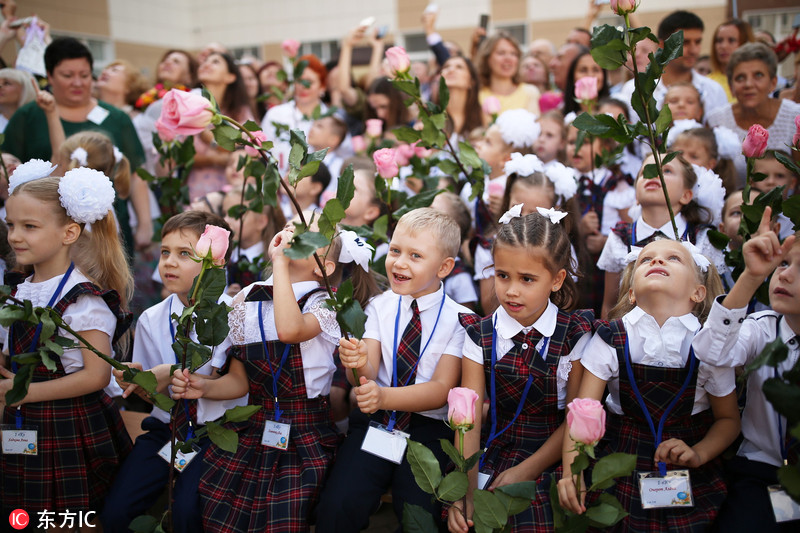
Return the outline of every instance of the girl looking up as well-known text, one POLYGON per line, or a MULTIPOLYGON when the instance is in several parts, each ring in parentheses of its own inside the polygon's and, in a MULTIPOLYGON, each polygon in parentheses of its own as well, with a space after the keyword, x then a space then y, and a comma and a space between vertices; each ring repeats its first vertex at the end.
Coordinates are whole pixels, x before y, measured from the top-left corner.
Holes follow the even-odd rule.
MULTIPOLYGON (((111 370, 108 365, 87 349, 76 346, 66 349, 61 357, 51 356, 57 371, 51 372, 42 362, 34 368, 32 381, 24 398, 14 406, 6 404, 6 395, 19 368, 13 355, 36 351, 47 339, 39 338, 43 326, 20 321, 10 327, 6 354, 0 366, 0 407, 4 407, 2 423, 18 429, 25 434, 25 449, 0 454, 0 499, 4 511, 22 508, 31 512, 46 510, 99 511, 119 464, 132 446, 116 406, 102 389, 110 383, 111 370)), ((53 169, 48 162, 33 160, 17 168, 11 177, 7 205, 8 240, 15 252, 18 263, 32 267, 33 274, 17 287, 15 296, 22 300, 30 300, 34 306, 51 307, 87 341, 103 353, 113 356, 112 346, 130 326, 130 314, 124 311, 133 285, 112 212, 114 191, 110 180, 100 172, 84 168, 71 170, 61 178, 49 177, 53 169), (92 224, 91 232, 84 231, 87 224, 92 224)), ((58 335, 76 339, 62 330, 58 335)))

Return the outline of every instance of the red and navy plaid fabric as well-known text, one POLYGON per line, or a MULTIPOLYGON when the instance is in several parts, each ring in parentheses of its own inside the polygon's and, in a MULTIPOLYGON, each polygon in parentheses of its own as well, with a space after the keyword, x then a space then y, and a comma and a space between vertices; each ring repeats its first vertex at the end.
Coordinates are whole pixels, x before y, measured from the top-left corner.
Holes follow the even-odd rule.
MULTIPOLYGON (((413 386, 417 368, 416 364, 420 356, 421 346, 421 321, 417 301, 413 300, 411 306, 412 316, 402 335, 398 344, 397 355, 397 386, 401 387, 406 383, 413 386)), ((395 427, 403 432, 408 430, 411 414, 407 412, 397 411, 395 427)), ((383 417, 383 424, 388 424, 391 415, 391 411, 386 411, 383 417)))
MULTIPOLYGON (((199 486, 203 507, 204 531, 236 533, 251 531, 288 532, 309 531, 310 517, 329 467, 332 463, 339 440, 332 419, 327 397, 307 398, 299 343, 291 346, 289 356, 278 383, 278 399, 285 418, 291 421, 289 448, 283 451, 260 444, 266 420, 274 420, 274 402, 272 396, 272 376, 269 363, 276 369, 286 346, 278 341, 268 341, 266 354, 261 342, 233 347, 232 354, 244 363, 250 384, 249 404, 263 406, 248 422, 229 424, 239 435, 238 450, 233 455, 212 444, 203 458, 206 469, 199 486)), ((255 298, 263 297, 268 291, 260 290, 251 295, 255 298)), ((312 292, 298 302, 301 309, 312 292)))
MULTIPOLYGON (((53 401, 24 404, 21 409, 25 424, 37 427, 38 452, 36 456, 0 455, 0 502, 4 508, 22 508, 30 512, 44 510, 57 511, 99 510, 103 499, 110 488, 118 467, 132 446, 116 405, 102 390, 79 397, 53 401)), ((66 294, 53 308, 61 313, 82 294, 102 295, 115 315, 125 317, 119 306, 119 299, 113 291, 103 293, 91 284, 79 284, 66 294)), ((12 343, 17 354, 29 351, 35 326, 19 322, 13 328, 12 343)), ((66 376, 59 357, 51 354, 57 365, 57 372, 50 372, 43 364, 39 364, 34 371, 32 382, 43 382, 66 376)), ((2 424, 15 424, 16 407, 3 409, 2 424)), ((118 323, 117 334, 122 335, 129 320, 118 323)))
MULTIPOLYGON (((246 287, 260 280, 260 276, 252 271, 248 268, 243 268, 243 264, 249 267, 252 264, 244 258, 237 261, 230 261, 226 266, 228 284, 238 283, 242 287, 246 287)), ((256 260, 260 262, 260 257, 256 260)))
MULTIPOLYGON (((609 531, 642 532, 671 531, 688 532, 706 532, 714 520, 726 494, 721 462, 718 458, 690 472, 694 501, 694 508, 679 508, 644 510, 641 506, 637 472, 656 472, 654 461, 655 446, 654 439, 634 394, 627 374, 624 356, 626 333, 620 319, 598 328, 598 332, 607 343, 616 349, 620 367, 619 377, 620 399, 624 416, 609 414, 606 435, 598 452, 598 458, 614 452, 632 453, 638 456, 636 471, 628 478, 617 478, 616 484, 608 491, 616 495, 623 508, 631 514, 609 531)), ((656 424, 667 406, 679 391, 690 369, 688 360, 684 368, 666 368, 632 364, 634 378, 652 418, 656 424)), ((714 421, 711 409, 692 416, 696 386, 697 368, 687 388, 670 413, 663 430, 663 440, 674 438, 681 439, 691 446, 703 438, 714 421)), ((667 464, 667 469, 684 469, 684 467, 667 464)))
MULTIPOLYGON (((559 310, 556 328, 550 339, 545 360, 540 356, 535 347, 543 335, 532 329, 527 335, 520 333, 513 337, 514 347, 495 364, 497 420, 496 426, 498 431, 510 424, 520 402, 529 376, 533 374, 533 381, 521 413, 512 426, 490 443, 484 463, 498 474, 518 464, 535 453, 563 422, 563 411, 558 409, 557 370, 560 358, 567 355, 583 334, 591 331, 592 313, 585 311, 578 311, 570 315, 559 310)), ((555 465, 543 472, 537 481, 537 492, 531 508, 510 518, 511 530, 517 532, 552 532, 554 527, 549 496, 550 480, 555 471, 555 465)), ((476 315, 463 315, 459 316, 471 340, 483 349, 486 384, 489 391, 493 320, 493 315, 479 320, 476 315)))

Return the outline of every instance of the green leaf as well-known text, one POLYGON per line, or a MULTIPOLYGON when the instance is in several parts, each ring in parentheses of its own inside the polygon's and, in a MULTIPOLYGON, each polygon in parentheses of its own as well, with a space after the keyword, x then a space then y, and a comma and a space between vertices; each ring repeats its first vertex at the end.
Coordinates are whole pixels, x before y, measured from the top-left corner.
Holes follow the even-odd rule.
POLYGON ((484 449, 480 449, 471 456, 464 461, 463 470, 468 471, 472 469, 479 460, 485 451, 484 449))
POLYGON ((466 495, 469 483, 467 474, 459 471, 453 471, 446 475, 441 481, 436 490, 436 495, 438 499, 451 502, 457 501, 466 495))
POLYGON ((321 233, 317 232, 307 232, 299 234, 295 234, 288 248, 284 250, 285 255, 291 259, 303 259, 312 255, 318 249, 326 246, 330 244, 330 239, 321 233))
POLYGON ((442 192, 442 189, 428 189, 410 198, 402 204, 400 208, 393 213, 394 219, 398 219, 408 212, 418 208, 430 206, 435 196, 442 192))
POLYGON ((571 466, 571 471, 573 475, 577 475, 584 471, 589 465, 589 459, 588 455, 584 452, 580 452, 575 458, 571 466))
POLYGON ((787 358, 789 354, 789 350, 780 337, 776 337, 774 340, 766 345, 758 356, 745 366, 743 377, 765 365, 775 368, 787 358))
POLYGON ((506 510, 507 516, 513 516, 529 508, 535 497, 537 483, 534 481, 526 481, 495 488, 494 493, 506 510))
POLYGON ((763 391, 764 395, 777 412, 781 414, 787 418, 787 426, 800 422, 800 411, 797 407, 800 403, 800 387, 787 383, 781 379, 777 378, 768 378, 763 385, 763 391))
POLYGON ((442 109, 446 109, 449 102, 449 90, 445 81, 444 77, 440 77, 439 86, 438 90, 439 100, 438 104, 442 109))
POLYGON ((302 166, 298 175, 298 179, 295 183, 299 182, 299 180, 308 177, 315 175, 319 169, 320 161, 312 161, 302 166))
POLYGON ((35 365, 33 364, 26 364, 19 367, 13 381, 13 386, 6 394, 5 401, 7 405, 12 405, 21 401, 27 394, 28 388, 31 382, 35 365))
POLYGON ((592 525, 596 527, 608 527, 618 522, 626 513, 620 509, 618 502, 616 507, 611 503, 604 501, 599 501, 594 505, 587 508, 586 515, 592 525), (622 511, 622 516, 619 515, 622 511))
POLYGON ((329 239, 332 239, 336 233, 336 228, 339 222, 344 219, 346 215, 345 210, 342 206, 338 198, 331 198, 325 205, 318 221, 318 227, 321 233, 329 239))
POLYGON ((225 428, 214 421, 206 423, 206 427, 208 431, 208 435, 212 442, 222 449, 231 453, 235 453, 238 446, 238 437, 235 431, 225 428))
POLYGON ((459 157, 463 164, 474 168, 478 168, 482 166, 482 161, 474 148, 468 144, 462 141, 463 142, 459 142, 459 157))
POLYGON ((408 95, 418 99, 420 98, 420 92, 419 88, 416 83, 412 81, 400 80, 392 80, 392 85, 397 89, 408 95))
POLYGON ((47 348, 43 347, 39 351, 41 358, 41 360, 44 365, 50 372, 54 372, 57 370, 57 366, 54 360, 50 356, 47 348))
POLYGON ((346 167, 342 172, 337 182, 337 187, 336 198, 341 203, 341 207, 346 210, 349 206, 355 192, 354 181, 354 173, 352 164, 346 167))
POLYGON ((213 352, 209 346, 192 341, 189 341, 186 345, 187 363, 191 371, 195 371, 203 366, 210 361, 213 352))
POLYGON ((443 439, 439 439, 442 449, 456 466, 457 470, 461 471, 465 471, 464 467, 463 469, 464 460, 461 455, 452 443, 447 439, 441 438, 443 439))
POLYGON ((800 503, 800 472, 798 469, 797 465, 784 465, 778 471, 778 479, 781 485, 786 491, 796 502, 800 503))
POLYGON ((550 504, 553 514, 555 530, 560 532, 567 520, 565 510, 561 507, 558 490, 557 477, 552 474, 550 481, 550 488, 549 492, 550 498, 550 504))
POLYGON ((158 383, 156 378, 152 371, 138 371, 132 378, 131 382, 136 384, 146 391, 151 394, 155 393, 157 388, 158 383))
POLYGON ((632 28, 628 29, 628 33, 630 37, 630 41, 632 46, 639 43, 645 39, 649 39, 655 43, 659 43, 658 38, 654 35, 649 27, 640 27, 638 28, 632 28))
POLYGON ((365 331, 366 315, 357 300, 350 300, 341 308, 337 314, 337 320, 343 330, 350 333, 355 337, 359 339, 363 337, 365 331))
POLYGON ((645 165, 643 172, 643 179, 655 179, 659 177, 657 165, 653 163, 645 165))
POLYGON ((603 68, 610 70, 614 70, 626 64, 627 60, 627 45, 622 41, 612 41, 602 46, 591 49, 591 54, 597 64, 603 68))
POLYGON ((168 412, 175 406, 176 402, 166 395, 160 393, 156 393, 151 395, 150 397, 153 402, 158 408, 168 412))
POLYGON ((670 127, 672 123, 672 114, 668 104, 665 102, 655 122, 656 134, 660 135, 666 131, 670 127))
POLYGON ((421 137, 421 133, 413 128, 407 126, 403 126, 392 130, 392 134, 394 134, 398 141, 403 142, 409 143, 413 143, 419 141, 421 137))
POLYGON ((390 242, 387 235, 389 219, 387 215, 381 215, 373 224, 373 230, 375 238, 385 242, 390 242))
POLYGON ((142 515, 137 517, 129 524, 128 528, 135 533, 153 533, 160 522, 155 517, 147 515, 142 515))
POLYGON ((303 60, 298 62, 293 66, 292 76, 294 80, 299 80, 307 67, 308 67, 308 60, 303 60))
POLYGON ((432 515, 426 510, 420 506, 404 502, 403 509, 403 533, 438 533, 438 529, 437 524, 432 515))
POLYGON ((222 124, 215 127, 213 131, 214 138, 218 145, 223 149, 231 152, 235 150, 237 141, 241 141, 241 132, 237 129, 227 124, 222 124))
POLYGON ((796 176, 800 176, 800 166, 792 158, 788 156, 784 153, 776 150, 773 153, 776 159, 791 173, 796 176))
POLYGON ((280 176, 279 171, 275 162, 271 161, 267 166, 262 182, 261 193, 264 203, 273 207, 277 207, 277 195, 280 184, 280 176))
POLYGON ((411 470, 420 489, 429 494, 434 494, 442 479, 439 463, 431 450, 422 444, 407 438, 408 445, 406 454, 411 470))
POLYGON ((41 316, 40 319, 42 327, 40 337, 42 339, 48 339, 54 335, 56 330, 56 325, 48 311, 44 311, 41 316))
POLYGON ((796 228, 800 225, 800 195, 793 195, 782 202, 782 208, 783 214, 791 220, 796 228))
POLYGON ((592 473, 592 485, 589 489, 590 491, 599 488, 606 488, 611 485, 607 483, 617 477, 627 476, 631 474, 635 468, 636 464, 636 456, 631 454, 619 453, 613 453, 602 458, 595 463, 592 473))
POLYGON ((244 422, 254 415, 261 407, 256 405, 248 405, 246 406, 237 406, 226 410, 225 414, 223 416, 223 420, 226 422, 244 422))
POLYGON ((215 304, 206 312, 198 315, 195 325, 195 329, 200 343, 207 346, 218 346, 224 341, 229 332, 228 320, 227 319, 230 309, 224 304, 215 304))
POLYGON ((490 492, 485 490, 475 490, 473 494, 474 508, 474 522, 479 522, 494 529, 503 527, 507 522, 508 516, 504 507, 498 498, 490 492))
POLYGON ((716 248, 720 250, 724 250, 728 244, 730 238, 725 234, 717 230, 713 229, 708 229, 707 236, 711 244, 716 248))
POLYGON ((0 324, 6 327, 8 327, 15 322, 26 319, 26 313, 24 309, 16 305, 6 305, 0 309, 0 324))
POLYGON ((663 48, 658 49, 655 54, 656 62, 663 67, 672 60, 682 56, 683 54, 683 47, 684 37, 683 30, 679 30, 665 40, 663 48))

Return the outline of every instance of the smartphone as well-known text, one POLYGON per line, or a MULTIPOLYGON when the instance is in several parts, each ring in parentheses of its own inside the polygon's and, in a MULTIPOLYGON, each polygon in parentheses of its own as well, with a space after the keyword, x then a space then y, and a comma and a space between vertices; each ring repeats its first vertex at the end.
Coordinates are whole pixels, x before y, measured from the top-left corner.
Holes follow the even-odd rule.
POLYGON ((479 25, 482 29, 487 30, 488 28, 489 19, 489 15, 487 14, 481 14, 480 17, 479 25))
POLYGON ((378 28, 376 36, 379 40, 385 37, 388 32, 388 25, 383 25, 378 28))
POLYGON ((26 17, 24 18, 23 18, 12 21, 9 25, 10 28, 18 28, 29 24, 33 22, 33 17, 26 17))
POLYGON ((366 18, 365 18, 360 22, 359 27, 363 27, 368 28, 374 25, 375 21, 375 17, 371 16, 366 18))

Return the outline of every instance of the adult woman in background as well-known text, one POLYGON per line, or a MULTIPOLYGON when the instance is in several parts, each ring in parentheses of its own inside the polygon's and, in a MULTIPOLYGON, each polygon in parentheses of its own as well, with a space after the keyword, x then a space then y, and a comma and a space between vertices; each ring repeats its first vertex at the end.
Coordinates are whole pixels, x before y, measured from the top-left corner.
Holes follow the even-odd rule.
MULTIPOLYGON (((744 139, 750 127, 755 124, 759 124, 769 132, 768 149, 786 149, 786 145, 791 145, 793 136, 796 130, 794 121, 796 116, 800 115, 800 104, 786 99, 777 99, 769 97, 777 85, 777 57, 773 51, 762 43, 746 43, 733 52, 727 67, 728 80, 733 94, 737 101, 715 110, 706 117, 709 127, 724 126, 734 131, 740 139, 744 139)), ((745 162, 736 160, 737 170, 742 184, 746 173, 745 162)))
POLYGON ((36 96, 35 81, 31 75, 24 71, 12 68, 4 68, 0 70, 0 134, 4 131, 11 117, 18 108, 34 100, 36 96))
MULTIPOLYGON (((242 123, 253 118, 245 84, 235 60, 228 54, 212 51, 198 69, 198 80, 214 98, 222 113, 242 123)), ((230 153, 218 147, 213 139, 213 134, 208 130, 194 137, 195 151, 194 164, 187 180, 189 191, 190 201, 193 202, 209 193, 220 191, 226 183, 225 169, 230 153)))
POLYGON ((520 68, 521 80, 525 83, 536 86, 541 95, 550 90, 550 70, 546 63, 535 54, 528 52, 523 59, 520 68))
POLYGON ((572 112, 578 113, 588 110, 582 109, 582 105, 575 99, 575 85, 578 80, 585 77, 594 77, 597 81, 598 101, 609 96, 609 90, 608 75, 606 71, 599 66, 589 52, 585 52, 578 55, 572 62, 568 71, 565 89, 564 104, 564 114, 572 112))
MULTIPOLYGON (((458 55, 449 57, 442 66, 441 75, 445 81, 449 91, 450 97, 447 107, 448 122, 446 126, 448 133, 457 135, 460 140, 466 140, 472 130, 483 125, 483 118, 478 98, 479 88, 479 80, 475 66, 466 58, 458 55)), ((433 91, 434 98, 438 99, 438 88, 433 91)))
POLYGON ((750 24, 738 19, 731 19, 717 26, 712 42, 711 57, 712 72, 707 76, 720 84, 725 90, 729 102, 735 101, 728 82, 727 71, 727 65, 733 52, 742 45, 749 42, 754 42, 753 32, 750 24))
POLYGON ((132 119, 139 113, 134 107, 139 97, 146 88, 147 83, 144 77, 134 65, 125 59, 118 59, 107 65, 99 76, 95 85, 98 99, 114 106, 126 112, 132 119))
POLYGON ((165 52, 156 69, 156 82, 153 88, 143 93, 137 101, 135 105, 138 110, 143 111, 151 104, 161 99, 170 89, 174 88, 186 91, 197 85, 197 78, 198 64, 192 55, 183 50, 172 49, 165 52))
MULTIPOLYGON (((281 69, 280 63, 274 61, 270 61, 263 64, 260 68, 257 73, 262 93, 269 95, 264 103, 265 111, 277 105, 283 103, 284 94, 288 87, 286 82, 278 78, 278 73, 281 69)), ((263 114, 256 116, 263 117, 263 114)))
POLYGON ((534 86, 521 82, 519 71, 521 52, 519 45, 509 33, 500 31, 484 40, 479 49, 477 57, 477 67, 481 86, 479 97, 481 104, 489 95, 498 98, 501 106, 500 113, 512 109, 522 108, 538 115, 540 111, 538 103, 540 95, 539 90, 534 86))
POLYGON ((266 112, 266 106, 264 101, 258 101, 258 97, 262 94, 262 87, 258 77, 258 71, 253 63, 239 63, 239 69, 244 82, 251 109, 253 116, 258 118, 263 117, 266 112))

